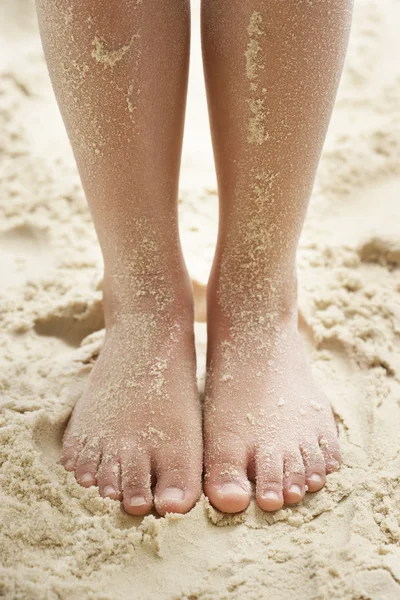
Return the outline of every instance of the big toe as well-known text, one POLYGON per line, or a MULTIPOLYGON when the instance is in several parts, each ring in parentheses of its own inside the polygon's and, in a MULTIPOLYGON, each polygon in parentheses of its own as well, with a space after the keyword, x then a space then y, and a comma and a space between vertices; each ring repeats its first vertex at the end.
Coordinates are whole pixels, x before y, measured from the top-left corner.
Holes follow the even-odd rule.
POLYGON ((232 514, 240 512, 244 510, 248 507, 250 500, 250 491, 248 481, 244 478, 224 483, 215 482, 206 484, 206 492, 209 499, 213 506, 219 510, 226 513, 232 514))
POLYGON ((195 504, 201 493, 201 473, 202 469, 201 452, 197 456, 192 453, 179 452, 176 448, 169 450, 164 448, 163 454, 156 459, 157 467, 157 482, 154 501, 157 512, 161 515, 168 513, 178 513, 183 514, 189 511, 195 504))
POLYGON ((247 454, 244 448, 238 448, 237 445, 230 445, 231 451, 229 451, 229 447, 225 445, 225 452, 211 452, 206 459, 206 472, 204 488, 205 492, 213 506, 219 510, 226 513, 237 513, 246 509, 250 502, 251 497, 250 484, 247 475, 247 454))

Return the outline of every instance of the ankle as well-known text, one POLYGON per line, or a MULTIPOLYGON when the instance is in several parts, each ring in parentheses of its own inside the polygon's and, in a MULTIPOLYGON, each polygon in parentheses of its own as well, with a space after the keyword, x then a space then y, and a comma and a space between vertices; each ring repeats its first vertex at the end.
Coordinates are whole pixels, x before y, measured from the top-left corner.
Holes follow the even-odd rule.
POLYGON ((105 268, 103 287, 104 308, 106 327, 110 327, 121 320, 138 315, 149 315, 161 324, 161 322, 170 323, 177 322, 190 324, 193 328, 194 314, 194 302, 190 278, 182 259, 174 264, 159 264, 158 269, 152 272, 145 270, 141 272, 137 269, 128 268, 122 272, 105 268))
POLYGON ((223 321, 231 323, 231 326, 246 326, 246 322, 257 323, 278 322, 283 326, 297 323, 297 281, 296 270, 292 268, 279 269, 271 267, 260 275, 253 277, 251 272, 246 277, 246 269, 241 265, 237 265, 236 271, 232 269, 230 274, 224 271, 220 264, 216 263, 213 267, 207 287, 207 314, 210 321, 223 321))

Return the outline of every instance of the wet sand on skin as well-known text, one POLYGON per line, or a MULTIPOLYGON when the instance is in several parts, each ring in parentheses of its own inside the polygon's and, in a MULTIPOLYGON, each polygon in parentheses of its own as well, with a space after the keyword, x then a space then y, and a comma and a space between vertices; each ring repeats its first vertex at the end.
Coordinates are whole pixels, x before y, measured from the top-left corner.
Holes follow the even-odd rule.
MULTIPOLYGON (((3 411, 0 422, 0 596, 7 599, 90 598, 94 600, 159 599, 243 600, 264 598, 310 600, 340 598, 396 599, 400 597, 400 248, 400 112, 400 70, 394 59, 398 42, 396 24, 400 22, 400 3, 395 0, 356 0, 355 17, 346 66, 299 253, 300 323, 316 375, 333 402, 345 458, 342 470, 328 477, 326 490, 306 498, 302 505, 266 516, 253 503, 244 514, 229 518, 212 509, 204 497, 187 516, 132 518, 123 513, 117 503, 99 498, 96 489, 84 490, 58 464, 62 433, 74 400, 65 390, 80 392, 102 341, 101 256, 44 64, 31 0, 3 0, 0 11, 0 116, 0 392, 3 411)), ((216 231, 217 201, 204 98, 198 36, 198 2, 194 2, 193 61, 180 197, 182 237, 198 300, 197 342, 199 357, 199 380, 203 380, 205 344, 204 287, 213 251, 216 231)))

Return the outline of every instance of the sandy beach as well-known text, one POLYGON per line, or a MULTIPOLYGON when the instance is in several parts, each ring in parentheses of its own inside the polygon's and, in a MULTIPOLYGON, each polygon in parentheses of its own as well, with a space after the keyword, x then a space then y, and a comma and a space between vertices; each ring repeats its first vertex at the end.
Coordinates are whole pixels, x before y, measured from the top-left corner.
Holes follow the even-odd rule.
MULTIPOLYGON (((33 0, 1 0, 0 11, 0 404, 0 596, 6 600, 153 600, 289 600, 399 600, 400 594, 400 73, 398 32, 400 23, 400 0, 357 0, 348 56, 301 242, 298 259, 300 290, 299 323, 316 377, 331 400, 340 434, 344 462, 340 471, 328 476, 326 487, 317 494, 308 494, 301 504, 266 515, 253 502, 245 512, 231 517, 216 511, 203 496, 189 515, 129 517, 117 502, 99 497, 97 488, 83 489, 59 463, 62 436, 73 406, 98 355, 104 333, 102 302, 102 258, 65 131, 52 91, 40 42, 33 0)), ((199 37, 199 0, 193 1, 192 58, 179 204, 183 245, 196 296, 196 332, 199 386, 203 388, 206 340, 205 288, 214 250, 217 229, 218 201, 204 89, 199 37)))

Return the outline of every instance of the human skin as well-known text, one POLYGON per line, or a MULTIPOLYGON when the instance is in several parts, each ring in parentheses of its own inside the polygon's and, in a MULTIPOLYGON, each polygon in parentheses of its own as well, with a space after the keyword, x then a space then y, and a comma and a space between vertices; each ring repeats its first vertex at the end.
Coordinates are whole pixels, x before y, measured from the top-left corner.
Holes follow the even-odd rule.
POLYGON ((263 510, 270 511, 301 501, 306 491, 315 492, 323 487, 326 475, 339 467, 340 454, 335 423, 328 399, 314 382, 297 328, 296 252, 341 73, 350 30, 352 3, 347 0, 218 0, 202 0, 202 39, 205 74, 218 184, 220 215, 217 249, 208 288, 208 371, 206 389, 204 433, 205 447, 205 491, 213 505, 222 511, 233 513, 245 509, 250 501, 250 480, 256 481, 256 501, 263 510))
MULTIPOLYGON (((201 493, 202 451, 201 413, 196 384, 192 292, 179 241, 177 201, 189 55, 189 3, 185 0, 87 0, 37 0, 40 28, 51 79, 73 149, 102 250, 104 261, 105 342, 83 396, 78 400, 64 436, 61 462, 85 488, 97 484, 101 495, 120 501, 131 515, 146 515, 154 505, 159 513, 188 511, 201 493)), ((297 332, 296 250, 340 76, 350 25, 351 3, 343 0, 218 0, 202 0, 202 33, 205 71, 220 198, 219 240, 208 288, 208 368, 204 423, 205 491, 216 508, 230 513, 245 509, 250 500, 250 480, 256 480, 258 505, 268 511, 301 501, 306 489, 317 492, 324 484, 326 474, 339 467, 340 457, 335 425, 328 400, 315 385, 297 332)))
POLYGON ((82 486, 97 485, 101 495, 122 500, 125 510, 133 516, 149 513, 154 503, 158 513, 187 512, 201 494, 202 452, 201 413, 196 382, 192 292, 179 241, 177 209, 178 186, 189 61, 190 19, 189 3, 185 0, 84 0, 37 0, 40 29, 52 83, 69 136, 101 246, 104 260, 104 306, 106 330, 105 342, 85 392, 76 405, 64 436, 61 461, 82 486))

